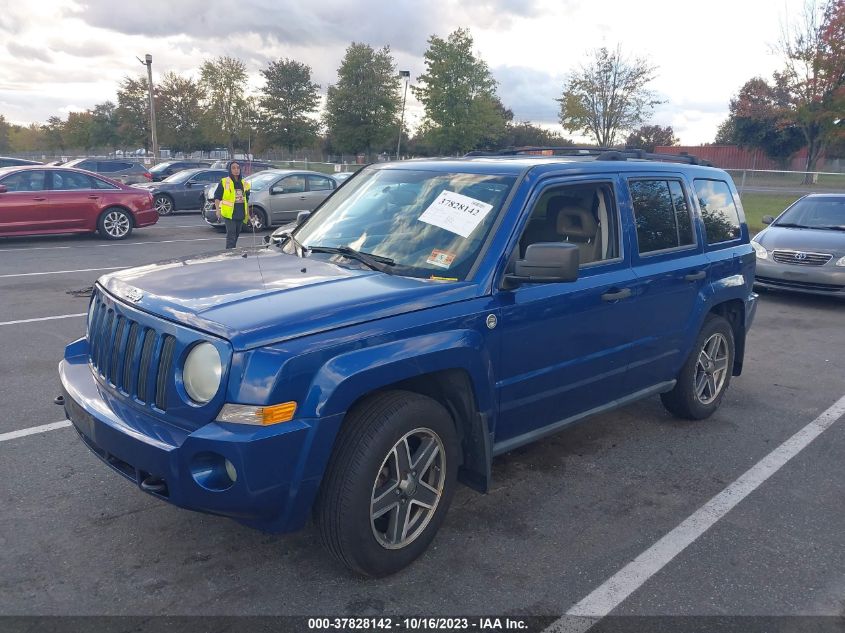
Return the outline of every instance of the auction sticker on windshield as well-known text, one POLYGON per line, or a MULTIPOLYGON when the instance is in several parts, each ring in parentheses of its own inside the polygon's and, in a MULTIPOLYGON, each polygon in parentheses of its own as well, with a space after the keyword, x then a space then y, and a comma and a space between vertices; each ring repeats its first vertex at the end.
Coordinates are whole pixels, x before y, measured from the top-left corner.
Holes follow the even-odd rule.
POLYGON ((446 230, 466 238, 474 231, 492 209, 492 205, 458 193, 444 190, 422 214, 418 220, 446 230))
POLYGON ((448 269, 455 259, 455 254, 450 252, 434 249, 426 261, 427 264, 433 265, 441 268, 448 269))

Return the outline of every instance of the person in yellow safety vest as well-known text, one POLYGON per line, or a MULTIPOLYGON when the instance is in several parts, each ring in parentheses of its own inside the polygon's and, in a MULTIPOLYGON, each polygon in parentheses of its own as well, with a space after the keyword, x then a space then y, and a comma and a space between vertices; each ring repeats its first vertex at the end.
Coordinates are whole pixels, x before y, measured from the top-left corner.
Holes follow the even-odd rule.
POLYGON ((249 205, 250 183, 242 180, 241 175, 241 169, 239 163, 232 161, 228 165, 228 175, 220 180, 214 195, 214 199, 218 222, 222 216, 226 229, 226 250, 235 248, 242 228, 250 222, 249 205))

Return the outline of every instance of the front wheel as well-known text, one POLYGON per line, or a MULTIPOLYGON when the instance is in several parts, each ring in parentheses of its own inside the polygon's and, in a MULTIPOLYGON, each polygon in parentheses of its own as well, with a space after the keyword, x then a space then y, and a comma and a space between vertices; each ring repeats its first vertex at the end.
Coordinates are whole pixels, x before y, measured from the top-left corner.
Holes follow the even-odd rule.
POLYGON ((121 240, 127 238, 131 234, 133 226, 132 218, 127 211, 116 207, 112 207, 107 209, 103 212, 98 220, 98 231, 103 238, 111 240, 121 240))
POLYGON ((334 557, 351 569, 365 576, 378 577, 389 575, 406 567, 427 549, 444 519, 455 488, 459 448, 453 420, 443 406, 430 398, 412 392, 390 391, 370 398, 351 411, 336 440, 336 447, 327 471, 315 509, 316 520, 324 543, 334 557))
POLYGON ((714 413, 719 407, 730 382, 735 354, 735 344, 733 330, 727 320, 720 316, 710 315, 705 322, 698 336, 693 350, 681 370, 674 388, 670 391, 661 395, 662 402, 669 411, 678 417, 694 420, 705 419, 714 413))
POLYGON ((154 199, 154 208, 160 216, 166 216, 172 214, 175 208, 173 200, 169 195, 159 194, 154 199))
POLYGON ((255 231, 261 231, 268 228, 268 221, 265 212, 259 208, 254 208, 250 213, 250 218, 249 222, 255 231))

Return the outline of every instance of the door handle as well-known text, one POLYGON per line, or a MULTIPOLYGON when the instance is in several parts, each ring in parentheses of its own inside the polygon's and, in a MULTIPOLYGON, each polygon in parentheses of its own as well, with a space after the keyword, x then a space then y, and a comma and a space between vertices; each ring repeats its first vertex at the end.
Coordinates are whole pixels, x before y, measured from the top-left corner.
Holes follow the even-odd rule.
POLYGON ((34 197, 33 200, 38 201, 45 201, 46 199, 46 197, 34 197))
POLYGON ((99 196, 93 195, 89 195, 88 198, 94 200, 99 199, 99 196))
POLYGON ((632 294, 631 288, 625 288, 620 290, 613 290, 609 292, 605 293, 601 295, 601 299, 608 302, 613 301, 629 298, 632 294))
POLYGON ((305 200, 306 198, 306 196, 302 195, 304 196, 300 196, 300 198, 301 200, 305 200))
POLYGON ((693 281, 703 280, 706 276, 706 272, 702 270, 703 271, 698 271, 694 273, 688 274, 684 276, 684 280, 692 282, 693 281))

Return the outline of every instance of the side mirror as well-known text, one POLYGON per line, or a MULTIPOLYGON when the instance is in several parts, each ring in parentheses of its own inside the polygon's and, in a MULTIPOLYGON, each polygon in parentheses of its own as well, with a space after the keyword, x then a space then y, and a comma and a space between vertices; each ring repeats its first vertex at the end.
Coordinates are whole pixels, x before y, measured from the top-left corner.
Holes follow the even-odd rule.
POLYGON ((6 185, 0 184, 0 193, 6 193, 8 190, 6 185))
POLYGON ((528 246, 524 259, 515 261, 515 274, 509 274, 505 276, 505 289, 515 288, 522 283, 544 283, 571 282, 577 280, 580 261, 580 256, 578 246, 571 243, 536 243, 528 246))
POLYGON ((312 213, 309 211, 300 211, 297 215, 296 222, 296 226, 298 226, 304 223, 310 215, 312 213))
POLYGON ((764 225, 768 225, 772 223, 773 222, 775 218, 773 216, 769 215, 764 215, 762 218, 762 222, 764 225))
POLYGON ((194 181, 190 180, 186 182, 186 186, 187 188, 191 188, 196 184, 198 184, 194 181))

